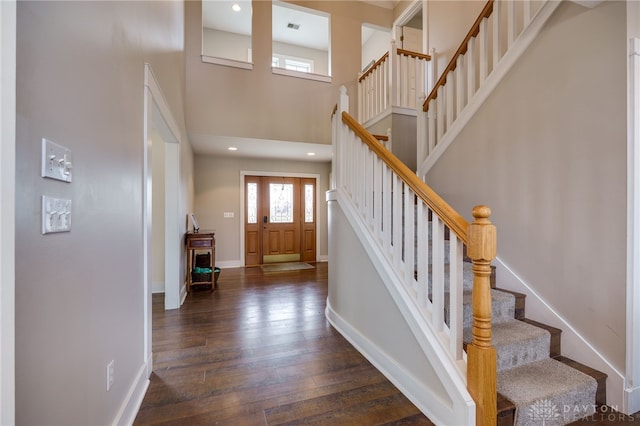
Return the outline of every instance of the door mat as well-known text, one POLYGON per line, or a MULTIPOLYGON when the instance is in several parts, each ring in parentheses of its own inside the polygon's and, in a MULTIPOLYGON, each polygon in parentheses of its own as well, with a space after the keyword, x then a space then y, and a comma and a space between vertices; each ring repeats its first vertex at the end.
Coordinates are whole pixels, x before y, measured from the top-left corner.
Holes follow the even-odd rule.
POLYGON ((288 271, 310 269, 314 269, 315 267, 307 263, 303 262, 288 262, 285 263, 264 264, 260 266, 263 272, 273 272, 288 271))

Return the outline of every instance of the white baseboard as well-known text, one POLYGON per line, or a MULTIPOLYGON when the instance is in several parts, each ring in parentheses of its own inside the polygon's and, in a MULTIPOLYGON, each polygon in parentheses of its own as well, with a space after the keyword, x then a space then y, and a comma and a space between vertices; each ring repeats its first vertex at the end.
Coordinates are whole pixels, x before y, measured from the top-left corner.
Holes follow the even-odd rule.
POLYGON ((635 413, 640 411, 640 386, 637 387, 625 389, 624 395, 625 399, 625 409, 622 411, 626 414, 630 414, 635 413))
POLYGON ((214 266, 221 268, 230 268, 243 267, 244 265, 239 259, 238 260, 226 261, 216 261, 216 265, 214 266))
POLYGON ((147 364, 145 364, 140 367, 125 399, 112 424, 115 425, 132 425, 136 417, 147 390, 150 382, 146 374, 147 370, 147 364))
POLYGON ((562 354, 574 360, 608 374, 606 392, 607 404, 622 412, 625 406, 625 387, 624 376, 561 315, 556 311, 534 290, 520 277, 497 257, 494 263, 496 267, 496 275, 498 279, 498 287, 526 294, 526 317, 562 329, 561 340, 562 354))
POLYGON ((318 256, 316 262, 328 262, 329 258, 328 255, 321 255, 323 256, 318 256))

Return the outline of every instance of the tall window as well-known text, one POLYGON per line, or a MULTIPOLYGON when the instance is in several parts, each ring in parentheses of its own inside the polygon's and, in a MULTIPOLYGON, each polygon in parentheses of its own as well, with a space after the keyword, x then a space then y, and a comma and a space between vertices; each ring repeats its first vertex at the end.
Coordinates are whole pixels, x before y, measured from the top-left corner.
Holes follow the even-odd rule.
POLYGON ((311 73, 323 76, 330 76, 330 17, 327 13, 279 1, 274 1, 272 7, 272 52, 274 72, 281 69, 302 73, 311 73))
POLYGON ((251 68, 252 57, 252 17, 251 0, 202 0, 202 58, 204 62, 208 62, 245 68, 251 68))

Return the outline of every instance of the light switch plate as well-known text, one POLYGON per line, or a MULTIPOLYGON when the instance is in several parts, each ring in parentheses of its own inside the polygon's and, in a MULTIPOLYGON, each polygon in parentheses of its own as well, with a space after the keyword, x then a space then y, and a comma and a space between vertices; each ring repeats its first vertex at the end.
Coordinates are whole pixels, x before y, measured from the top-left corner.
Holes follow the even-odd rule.
POLYGON ((68 199, 61 199, 43 195, 42 198, 42 234, 61 232, 69 232, 71 229, 71 220, 72 216, 71 211, 72 200, 68 199))
POLYGON ((73 166, 72 155, 72 151, 69 149, 44 138, 42 140, 42 165, 41 176, 66 182, 72 182, 72 170, 73 166))
POLYGON ((224 212, 224 218, 234 218, 234 212, 224 212))

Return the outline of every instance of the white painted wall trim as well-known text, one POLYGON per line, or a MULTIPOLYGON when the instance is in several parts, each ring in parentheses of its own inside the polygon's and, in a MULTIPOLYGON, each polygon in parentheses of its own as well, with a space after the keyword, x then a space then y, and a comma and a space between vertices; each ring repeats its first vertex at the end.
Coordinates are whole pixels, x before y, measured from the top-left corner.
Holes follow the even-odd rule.
POLYGON ((2 0, 0 4, 0 197, 2 204, 0 211, 0 425, 15 425, 15 177, 16 111, 16 0, 2 0))
MULTIPOLYGON (((239 264, 236 263, 239 261, 228 261, 219 263, 219 267, 243 267, 245 264, 245 244, 244 240, 245 230, 245 193, 244 182, 245 176, 267 176, 309 178, 315 179, 316 199, 316 208, 324 201, 321 197, 318 187, 320 176, 319 174, 295 173, 288 172, 246 171, 240 170, 240 181, 239 185, 240 189, 240 248, 240 257, 239 264)), ((320 240, 317 236, 318 229, 317 214, 316 215, 316 260, 320 252, 320 240)))
POLYGON ((117 413, 112 425, 132 425, 136 417, 150 383, 149 376, 147 373, 146 364, 139 369, 123 403, 117 413))
MULTIPOLYGON (((629 40, 628 74, 628 121, 627 160, 627 274, 626 307, 627 311, 626 322, 626 356, 625 413, 632 413, 640 411, 640 240, 640 120, 638 116, 640 112, 640 38, 634 37, 629 40)), ((628 32, 640 33, 640 28, 631 28, 638 23, 631 21, 631 17, 640 15, 640 5, 636 2, 627 2, 627 13, 629 17, 628 32)))
POLYGON ((526 294, 526 304, 527 318, 540 321, 552 326, 562 329, 561 344, 563 355, 608 374, 606 394, 607 404, 615 408, 619 411, 623 411, 624 375, 619 371, 599 352, 562 316, 542 298, 539 294, 505 263, 499 257, 494 260, 499 288, 526 294))
MULTIPOLYGON (((423 0, 413 0, 411 4, 397 17, 393 24, 391 38, 394 40, 399 41, 399 38, 397 36, 397 28, 403 26, 410 21, 417 12, 423 7, 423 3, 428 3, 423 0)), ((423 47, 428 45, 424 44, 423 47)), ((423 16, 423 22, 424 20, 424 14, 423 16)))
POLYGON ((425 176, 430 169, 471 120, 475 114, 512 67, 535 39, 547 21, 562 2, 549 0, 542 7, 531 23, 520 35, 502 58, 497 66, 482 84, 471 100, 465 107, 424 162, 418 166, 417 174, 421 177, 425 176))
POLYGON ((151 232, 152 222, 152 142, 151 137, 154 127, 164 140, 155 143, 166 143, 165 158, 165 272, 165 306, 168 294, 176 294, 175 307, 179 307, 185 298, 179 298, 181 283, 179 278, 180 264, 180 250, 182 237, 179 233, 180 226, 178 210, 179 160, 179 143, 181 135, 163 94, 149 64, 144 65, 143 157, 142 191, 143 197, 142 216, 143 286, 144 301, 142 306, 144 322, 143 364, 115 420, 115 424, 132 424, 148 386, 148 378, 153 370, 152 335, 152 293, 153 289, 151 268, 152 250, 151 232))

